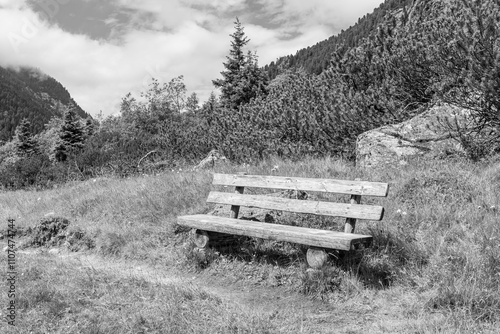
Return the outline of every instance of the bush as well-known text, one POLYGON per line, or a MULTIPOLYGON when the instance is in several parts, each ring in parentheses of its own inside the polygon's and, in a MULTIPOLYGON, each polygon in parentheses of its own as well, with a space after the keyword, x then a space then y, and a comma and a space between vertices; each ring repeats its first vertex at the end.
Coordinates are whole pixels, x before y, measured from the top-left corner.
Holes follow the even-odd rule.
POLYGON ((68 220, 64 218, 60 217, 50 217, 41 219, 38 225, 32 230, 31 235, 25 246, 33 246, 37 247, 48 246, 60 246, 64 241, 65 237, 64 233, 66 229, 70 224, 68 220))
POLYGON ((79 178, 74 166, 70 162, 62 163, 52 163, 47 155, 35 155, 34 156, 26 157, 20 159, 0 170, 0 186, 9 190, 14 190, 26 188, 45 188, 65 182, 72 178, 79 178))

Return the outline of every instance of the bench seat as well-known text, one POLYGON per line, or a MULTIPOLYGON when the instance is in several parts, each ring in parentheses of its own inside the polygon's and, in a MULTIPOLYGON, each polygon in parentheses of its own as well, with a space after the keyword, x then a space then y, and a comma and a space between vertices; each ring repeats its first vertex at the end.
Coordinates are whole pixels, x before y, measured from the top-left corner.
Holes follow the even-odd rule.
POLYGON ((279 241, 283 241, 301 244, 305 244, 310 246, 330 249, 351 250, 353 245, 360 244, 371 244, 372 240, 372 236, 340 232, 293 226, 268 223, 208 215, 200 215, 190 215, 178 217, 178 223, 181 225, 205 231, 211 231, 221 233, 246 236, 254 237, 279 241))

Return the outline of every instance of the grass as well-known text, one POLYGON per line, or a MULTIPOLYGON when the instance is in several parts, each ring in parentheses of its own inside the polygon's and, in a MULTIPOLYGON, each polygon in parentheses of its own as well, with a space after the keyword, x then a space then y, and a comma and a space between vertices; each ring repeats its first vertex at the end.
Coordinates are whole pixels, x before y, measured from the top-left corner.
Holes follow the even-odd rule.
POLYGON ((62 260, 52 255, 42 253, 37 256, 23 255, 19 264, 21 278, 18 287, 16 330, 2 322, 2 333, 152 333, 269 333, 275 331, 274 326, 266 317, 256 315, 224 300, 198 287, 185 284, 162 282, 160 277, 113 274, 96 269, 89 263, 83 263, 76 260, 62 260))
MULTIPOLYGON (((234 249, 216 249, 202 260, 193 253, 189 235, 175 226, 177 215, 208 212, 211 208, 204 202, 211 188, 211 171, 174 171, 155 176, 144 176, 127 179, 104 178, 66 185, 47 191, 20 191, 0 193, 0 221, 13 217, 20 228, 33 227, 48 213, 69 219, 71 228, 83 232, 96 242, 92 252, 108 260, 142 261, 150 265, 195 273, 208 281, 213 280, 229 285, 240 284, 293 292, 300 291, 329 305, 341 305, 345 314, 362 312, 350 304, 373 308, 368 313, 377 318, 365 322, 379 327, 370 327, 370 332, 447 333, 493 332, 500 322, 500 163, 494 161, 477 164, 460 161, 415 161, 408 165, 392 169, 366 170, 358 169, 345 162, 324 158, 294 162, 271 158, 254 166, 218 166, 215 171, 227 173, 242 172, 256 174, 353 179, 388 182, 390 186, 388 199, 361 200, 385 206, 386 212, 383 222, 358 222, 357 231, 375 236, 373 246, 358 253, 356 258, 346 257, 334 252, 327 268, 321 273, 309 274, 304 265, 304 248, 298 245, 268 241, 248 240, 234 249), (377 307, 389 314, 378 314, 377 307)), ((281 332, 283 319, 266 322, 258 317, 246 331, 281 332)), ((324 226, 326 222, 310 217, 298 217, 294 223, 310 226, 324 226)), ((313 332, 315 319, 301 323, 313 332)), ((59 299, 68 304, 69 295, 59 299)), ((194 304, 203 305, 203 301, 196 298, 194 304)), ((135 321, 131 318, 126 321, 128 327, 135 321)), ((49 321, 38 314, 41 323, 49 321)), ((68 281, 77 274, 69 272, 68 281)), ((151 300, 161 300, 161 295, 155 296, 151 300)), ((126 292, 116 289, 117 296, 126 292)), ((186 327, 179 332, 191 332, 186 327)), ((337 229, 341 221, 332 225, 337 229)), ((137 286, 133 281, 126 285, 137 286)))

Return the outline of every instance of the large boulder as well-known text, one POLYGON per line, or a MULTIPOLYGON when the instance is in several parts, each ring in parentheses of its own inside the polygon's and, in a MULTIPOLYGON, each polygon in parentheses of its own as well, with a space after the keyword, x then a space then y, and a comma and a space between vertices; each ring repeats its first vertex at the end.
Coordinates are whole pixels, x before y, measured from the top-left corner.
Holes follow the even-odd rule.
POLYGON ((356 148, 356 161, 358 166, 367 167, 394 165, 405 165, 409 159, 416 157, 427 158, 439 158, 455 154, 461 154, 465 151, 459 142, 453 139, 456 134, 457 124, 461 127, 466 126, 471 111, 444 104, 434 106, 411 119, 398 124, 385 126, 365 132, 358 137, 356 148))

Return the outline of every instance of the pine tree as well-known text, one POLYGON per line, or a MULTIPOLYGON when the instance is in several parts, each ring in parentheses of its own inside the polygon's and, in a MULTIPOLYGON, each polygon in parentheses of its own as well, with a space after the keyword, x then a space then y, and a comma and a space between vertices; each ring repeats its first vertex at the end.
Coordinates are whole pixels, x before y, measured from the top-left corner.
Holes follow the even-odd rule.
POLYGON ((64 115, 62 124, 61 128, 59 132, 59 140, 54 150, 55 156, 58 161, 62 161, 66 160, 69 153, 74 152, 79 150, 83 147, 84 143, 84 129, 74 109, 68 109, 64 115))
POLYGON ((74 109, 69 109, 65 114, 63 119, 63 123, 61 128, 60 135, 61 140, 68 146, 72 148, 80 148, 83 146, 84 138, 84 130, 81 123, 79 118, 76 113, 74 109))
POLYGON ((30 131, 31 123, 25 118, 24 118, 17 127, 15 131, 15 136, 14 140, 16 145, 17 153, 21 156, 29 156, 37 153, 37 143, 30 131))
POLYGON ((96 123, 92 118, 88 117, 85 121, 84 131, 86 139, 92 136, 95 133, 96 129, 96 123))
POLYGON ((186 102, 186 108, 187 112, 194 113, 195 113, 200 110, 199 104, 199 100, 197 94, 193 92, 187 99, 186 102))
POLYGON ((263 93, 267 91, 267 77, 264 71, 258 67, 257 63, 256 56, 250 52, 246 56, 243 49, 249 40, 245 35, 244 30, 238 17, 235 22, 235 32, 230 35, 233 39, 231 42, 231 47, 227 61, 223 64, 226 70, 221 73, 222 79, 213 80, 214 86, 221 89, 221 93, 220 100, 222 105, 231 109, 237 109, 240 105, 248 103, 251 99, 256 97, 259 93, 263 93))

